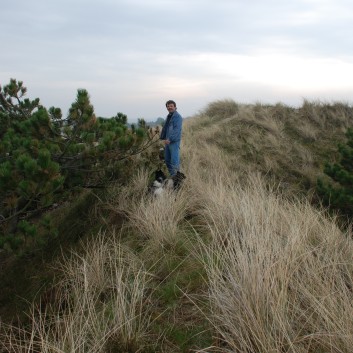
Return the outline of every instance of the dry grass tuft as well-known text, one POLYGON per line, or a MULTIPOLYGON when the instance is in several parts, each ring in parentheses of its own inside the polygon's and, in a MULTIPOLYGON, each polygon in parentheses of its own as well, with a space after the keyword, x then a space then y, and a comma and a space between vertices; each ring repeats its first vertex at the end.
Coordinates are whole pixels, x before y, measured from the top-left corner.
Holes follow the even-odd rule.
POLYGON ((227 346, 223 351, 236 352, 309 352, 330 351, 349 352, 353 343, 353 300, 352 288, 353 274, 353 245, 351 239, 346 238, 330 219, 306 203, 289 201, 273 191, 266 191, 262 179, 249 177, 248 185, 235 185, 226 179, 223 184, 218 184, 213 194, 209 193, 209 199, 201 211, 211 238, 210 242, 203 242, 203 252, 207 254, 204 264, 209 280, 209 298, 213 314, 210 319, 219 333, 220 340, 227 346))
POLYGON ((186 214, 186 196, 181 189, 177 195, 173 190, 165 190, 161 197, 155 197, 147 196, 140 199, 139 202, 132 203, 129 209, 127 209, 130 226, 136 229, 141 238, 151 247, 156 250, 161 247, 173 247, 178 240, 180 233, 180 226, 186 214))
POLYGON ((230 99, 226 99, 224 100, 220 100, 213 102, 208 105, 204 111, 204 114, 210 117, 213 119, 221 118, 226 116, 228 117, 236 114, 238 110, 239 105, 232 100, 230 99))
POLYGON ((143 346, 144 339, 150 323, 150 312, 148 308, 148 283, 151 277, 144 268, 142 264, 131 251, 119 245, 114 236, 106 234, 101 234, 96 241, 86 244, 84 255, 74 254, 64 260, 61 266, 63 278, 56 288, 56 295, 57 301, 43 312, 42 308, 34 308, 31 315, 31 327, 23 329, 7 326, 2 333, 2 340, 3 349, 8 352, 29 352, 33 351, 45 353, 60 352, 103 352, 112 349, 116 352, 136 351, 143 346))

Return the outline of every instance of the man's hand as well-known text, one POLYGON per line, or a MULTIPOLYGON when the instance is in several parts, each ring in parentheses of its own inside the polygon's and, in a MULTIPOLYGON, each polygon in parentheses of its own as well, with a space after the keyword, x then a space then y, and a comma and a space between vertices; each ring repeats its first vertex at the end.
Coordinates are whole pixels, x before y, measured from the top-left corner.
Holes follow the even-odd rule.
POLYGON ((164 140, 164 144, 166 145, 169 145, 170 143, 170 141, 168 140, 164 140))

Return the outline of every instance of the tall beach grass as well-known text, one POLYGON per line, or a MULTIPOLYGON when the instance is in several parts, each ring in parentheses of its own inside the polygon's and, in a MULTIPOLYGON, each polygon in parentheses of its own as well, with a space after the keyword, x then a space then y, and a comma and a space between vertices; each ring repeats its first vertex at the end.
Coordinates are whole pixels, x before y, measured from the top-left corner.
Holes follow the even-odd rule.
POLYGON ((39 352, 43 353, 66 352, 105 352, 112 351, 117 352, 138 351, 143 345, 150 321, 150 312, 148 307, 150 291, 149 284, 151 277, 142 264, 130 250, 121 246, 116 236, 109 234, 100 234, 96 241, 85 244, 83 254, 74 253, 67 257, 57 266, 61 268, 61 280, 56 283, 55 292, 55 301, 38 307, 34 307, 30 315, 30 325, 22 328, 2 325, 0 341, 4 352, 39 352))

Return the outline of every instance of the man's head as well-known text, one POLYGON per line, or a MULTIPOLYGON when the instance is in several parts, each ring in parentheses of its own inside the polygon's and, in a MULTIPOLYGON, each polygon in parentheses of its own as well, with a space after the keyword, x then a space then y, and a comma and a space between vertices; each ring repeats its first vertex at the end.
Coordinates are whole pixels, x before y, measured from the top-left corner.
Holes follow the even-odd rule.
POLYGON ((176 105, 175 101, 171 100, 168 100, 166 103, 166 107, 169 113, 171 113, 175 111, 176 111, 176 105))

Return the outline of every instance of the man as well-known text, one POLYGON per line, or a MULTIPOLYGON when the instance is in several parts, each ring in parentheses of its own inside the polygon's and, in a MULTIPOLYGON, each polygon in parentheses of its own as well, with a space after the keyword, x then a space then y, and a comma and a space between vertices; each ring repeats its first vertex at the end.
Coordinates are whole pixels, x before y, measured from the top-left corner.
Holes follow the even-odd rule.
POLYGON ((162 129, 161 133, 160 138, 164 143, 164 153, 165 163, 171 176, 175 176, 179 169, 180 163, 180 145, 182 129, 182 117, 177 111, 176 103, 172 100, 168 100, 166 103, 166 107, 169 113, 167 116, 166 121, 162 129))

